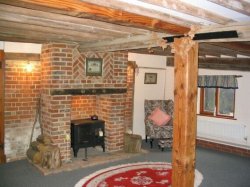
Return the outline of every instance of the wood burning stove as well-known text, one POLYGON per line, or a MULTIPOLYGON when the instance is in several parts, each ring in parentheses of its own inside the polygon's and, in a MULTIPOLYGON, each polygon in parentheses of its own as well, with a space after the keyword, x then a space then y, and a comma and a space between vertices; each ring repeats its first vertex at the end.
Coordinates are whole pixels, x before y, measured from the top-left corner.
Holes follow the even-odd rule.
POLYGON ((87 148, 89 147, 102 146, 103 150, 104 153, 105 151, 105 145, 104 141, 105 135, 105 127, 104 129, 105 122, 102 120, 81 119, 80 119, 78 120, 72 120, 71 123, 71 147, 73 148, 74 156, 75 157, 77 157, 77 153, 80 147, 81 148, 85 148, 85 159, 87 159, 87 148))

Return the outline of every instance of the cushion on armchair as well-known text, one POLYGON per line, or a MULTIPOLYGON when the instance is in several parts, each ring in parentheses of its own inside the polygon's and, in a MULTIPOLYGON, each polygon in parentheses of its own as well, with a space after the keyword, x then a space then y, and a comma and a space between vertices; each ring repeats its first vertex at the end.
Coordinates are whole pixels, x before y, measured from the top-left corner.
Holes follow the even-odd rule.
POLYGON ((168 122, 171 118, 172 117, 161 110, 161 109, 157 107, 157 108, 154 109, 152 113, 148 116, 148 120, 149 119, 153 121, 155 125, 162 126, 168 123, 168 122))

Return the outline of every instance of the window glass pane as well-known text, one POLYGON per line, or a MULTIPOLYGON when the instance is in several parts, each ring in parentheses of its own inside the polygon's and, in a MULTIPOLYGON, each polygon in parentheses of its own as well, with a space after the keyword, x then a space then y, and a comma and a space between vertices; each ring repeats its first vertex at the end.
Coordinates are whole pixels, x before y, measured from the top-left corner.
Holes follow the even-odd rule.
POLYGON ((222 115, 233 116, 234 114, 234 89, 221 89, 223 88, 219 89, 219 114, 222 115))
POLYGON ((215 93, 216 89, 214 88, 204 88, 204 111, 213 113, 214 112, 215 104, 215 93))

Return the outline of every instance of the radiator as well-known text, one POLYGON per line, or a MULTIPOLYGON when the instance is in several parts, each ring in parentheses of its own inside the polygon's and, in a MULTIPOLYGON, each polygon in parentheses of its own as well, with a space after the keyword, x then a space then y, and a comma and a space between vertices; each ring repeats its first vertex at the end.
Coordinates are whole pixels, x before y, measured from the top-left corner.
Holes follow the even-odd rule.
POLYGON ((241 124, 234 124, 223 122, 217 122, 212 121, 198 120, 197 127, 197 136, 201 138, 205 138, 227 142, 246 145, 247 143, 246 126, 241 124))

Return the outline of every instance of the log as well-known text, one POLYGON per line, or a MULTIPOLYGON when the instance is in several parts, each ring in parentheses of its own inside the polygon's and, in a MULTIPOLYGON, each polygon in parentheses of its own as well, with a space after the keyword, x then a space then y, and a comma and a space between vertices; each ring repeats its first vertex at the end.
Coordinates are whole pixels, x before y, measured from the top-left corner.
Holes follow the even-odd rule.
POLYGON ((125 133, 124 136, 124 151, 130 153, 137 153, 141 151, 141 147, 142 137, 140 135, 132 134, 125 133))
POLYGON ((34 141, 30 143, 30 148, 36 151, 39 151, 39 147, 38 149, 39 144, 42 144, 37 141, 34 141))
POLYGON ((40 164, 41 162, 41 153, 40 152, 35 150, 30 147, 27 151, 26 153, 28 158, 35 164, 40 164))
POLYGON ((60 151, 58 147, 54 146, 46 146, 44 150, 42 152, 41 150, 41 155, 42 159, 41 162, 41 166, 44 168, 51 169, 55 169, 60 167, 61 166, 61 162, 60 151))
POLYGON ((52 144, 52 142, 50 138, 48 136, 44 135, 40 135, 37 137, 37 141, 46 145, 48 145, 52 144))

